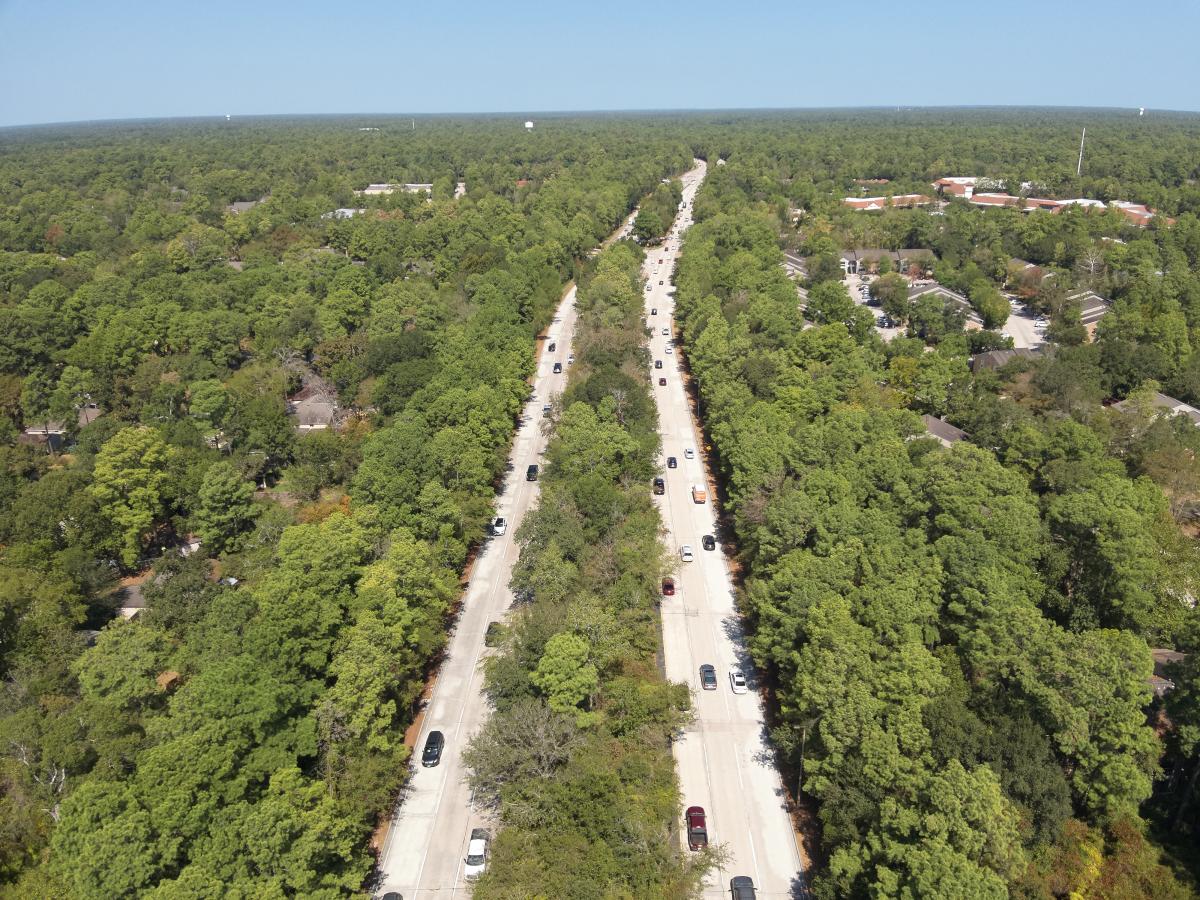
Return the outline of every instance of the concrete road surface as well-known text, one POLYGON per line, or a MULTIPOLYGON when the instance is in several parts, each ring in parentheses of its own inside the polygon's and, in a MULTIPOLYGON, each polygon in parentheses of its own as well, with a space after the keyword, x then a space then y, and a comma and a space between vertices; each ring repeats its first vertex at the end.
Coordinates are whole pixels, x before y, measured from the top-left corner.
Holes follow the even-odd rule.
POLYGON ((483 693, 484 634, 489 623, 502 618, 513 599, 507 585, 520 550, 513 536, 539 495, 539 483, 525 480, 527 465, 540 464, 544 446, 542 406, 565 387, 576 319, 574 286, 565 296, 548 331, 544 347, 556 343, 555 353, 543 352, 535 378, 533 395, 524 408, 510 459, 511 467, 498 500, 496 514, 509 522, 505 534, 489 538, 475 564, 458 622, 451 636, 446 660, 441 669, 424 719, 413 760, 413 774, 389 830, 380 859, 381 885, 377 895, 396 890, 407 900, 451 900, 470 896, 469 885, 461 875, 471 828, 489 825, 472 808, 461 753, 470 738, 480 727, 490 710, 483 693), (446 742, 440 765, 430 768, 420 766, 420 754, 429 731, 442 730, 446 742), (554 361, 563 363, 563 374, 551 374, 554 361))
MULTIPOLYGON (((712 491, 703 505, 692 502, 691 485, 706 485, 703 442, 691 414, 678 366, 679 353, 665 354, 666 343, 674 340, 672 275, 678 247, 677 235, 691 224, 692 201, 706 170, 702 162, 684 178, 684 207, 676 221, 674 235, 663 249, 649 248, 645 272, 653 288, 645 294, 647 321, 652 330, 650 358, 663 360, 663 369, 651 371, 663 446, 662 472, 668 491, 655 499, 663 517, 668 548, 677 563, 677 595, 661 600, 666 676, 692 686, 697 719, 673 746, 685 808, 695 804, 705 808, 710 842, 724 844, 729 852, 729 866, 709 879, 704 897, 728 898, 730 877, 750 875, 762 900, 800 896, 801 863, 781 781, 769 746, 753 667, 747 653, 721 544, 713 552, 702 549, 702 536, 716 533, 712 491), (712 663, 717 669, 717 690, 708 692, 700 688, 699 666, 712 663), (729 670, 738 665, 750 681, 749 693, 732 694, 729 670), (679 562, 679 546, 690 543, 696 559, 691 563, 679 562), (665 468, 666 456, 676 456, 678 468, 665 468), (667 386, 659 387, 658 377, 666 376, 667 386)), ((688 853, 684 839, 680 851, 688 853)))

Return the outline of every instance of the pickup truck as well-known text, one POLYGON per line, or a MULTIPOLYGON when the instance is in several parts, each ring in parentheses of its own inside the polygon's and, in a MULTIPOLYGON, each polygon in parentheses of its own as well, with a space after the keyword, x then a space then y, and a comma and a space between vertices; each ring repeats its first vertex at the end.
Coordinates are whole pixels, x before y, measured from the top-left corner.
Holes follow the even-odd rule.
POLYGON ((693 484, 691 490, 692 500, 697 504, 702 504, 706 503, 707 496, 706 493, 706 488, 700 484, 693 484))

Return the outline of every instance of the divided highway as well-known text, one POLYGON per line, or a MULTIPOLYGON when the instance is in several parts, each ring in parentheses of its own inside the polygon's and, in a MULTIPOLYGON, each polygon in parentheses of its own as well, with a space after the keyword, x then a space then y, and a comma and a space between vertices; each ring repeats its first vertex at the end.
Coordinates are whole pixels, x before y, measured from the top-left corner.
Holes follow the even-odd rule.
POLYGON ((470 891, 462 872, 471 828, 490 825, 473 810, 461 752, 490 712, 483 690, 484 635, 489 623, 501 619, 513 599, 508 584, 520 551, 513 535, 540 494, 538 482, 525 480, 528 465, 540 463, 546 440, 541 428, 543 404, 563 389, 576 320, 576 291, 573 285, 561 302, 548 332, 534 382, 533 394, 523 409, 510 460, 511 467, 497 501, 496 515, 508 521, 504 534, 489 538, 476 559, 457 624, 425 714, 415 752, 418 757, 430 731, 442 731, 446 742, 439 766, 425 768, 414 758, 413 774, 393 820, 380 857, 380 895, 395 890, 407 900, 468 898, 470 891), (562 374, 553 373, 554 363, 562 363, 562 374))
POLYGON ((730 854, 727 867, 711 878, 705 889, 705 898, 728 898, 731 877, 750 876, 761 900, 802 896, 801 863, 784 791, 767 737, 764 713, 734 600, 729 572, 719 540, 712 551, 704 549, 703 536, 716 534, 716 517, 711 491, 705 503, 693 502, 693 485, 707 488, 704 444, 691 412, 674 345, 672 275, 682 233, 691 223, 692 200, 707 170, 703 161, 684 177, 683 207, 664 248, 650 249, 644 269, 650 289, 645 293, 646 320, 652 331, 650 346, 652 360, 662 360, 662 368, 650 370, 658 413, 666 493, 655 498, 664 521, 666 543, 677 562, 676 595, 661 598, 666 677, 692 686, 696 712, 695 721, 673 745, 684 807, 696 805, 705 808, 709 842, 724 844, 730 854), (739 667, 749 680, 748 692, 734 694, 729 670, 739 667), (700 666, 711 665, 716 669, 716 690, 701 688, 700 666), (690 545, 694 562, 680 561, 682 545, 690 545), (676 468, 667 467, 667 456, 676 458, 676 468))

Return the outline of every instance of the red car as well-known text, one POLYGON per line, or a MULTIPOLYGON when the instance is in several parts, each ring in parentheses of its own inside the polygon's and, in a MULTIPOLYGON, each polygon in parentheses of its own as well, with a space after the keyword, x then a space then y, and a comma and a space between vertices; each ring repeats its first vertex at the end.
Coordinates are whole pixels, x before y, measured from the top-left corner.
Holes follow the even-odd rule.
POLYGON ((659 377, 659 381, 658 379, 659 386, 666 386, 667 381, 665 377, 659 377))
POLYGON ((675 593, 675 584, 673 578, 667 577, 662 580, 662 592, 663 596, 673 596, 675 593))
POLYGON ((693 806, 686 809, 685 816, 689 849, 693 851, 704 849, 708 843, 708 838, 706 828, 706 818, 704 808, 697 806, 693 806))

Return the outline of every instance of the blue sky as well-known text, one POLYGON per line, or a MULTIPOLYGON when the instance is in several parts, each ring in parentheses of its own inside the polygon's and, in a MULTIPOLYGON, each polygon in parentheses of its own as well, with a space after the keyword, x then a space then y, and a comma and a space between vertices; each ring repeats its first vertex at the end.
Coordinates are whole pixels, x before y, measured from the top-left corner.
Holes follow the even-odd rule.
POLYGON ((1108 0, 912 1, 905 3, 774 0, 767 2, 544 2, 309 0, 207 0, 185 3, 174 0, 0 0, 0 125, 113 118, 342 112, 442 112, 911 105, 1012 104, 1200 108, 1200 62, 1193 43, 1200 28, 1200 3, 1163 0, 1142 4, 1108 0))

